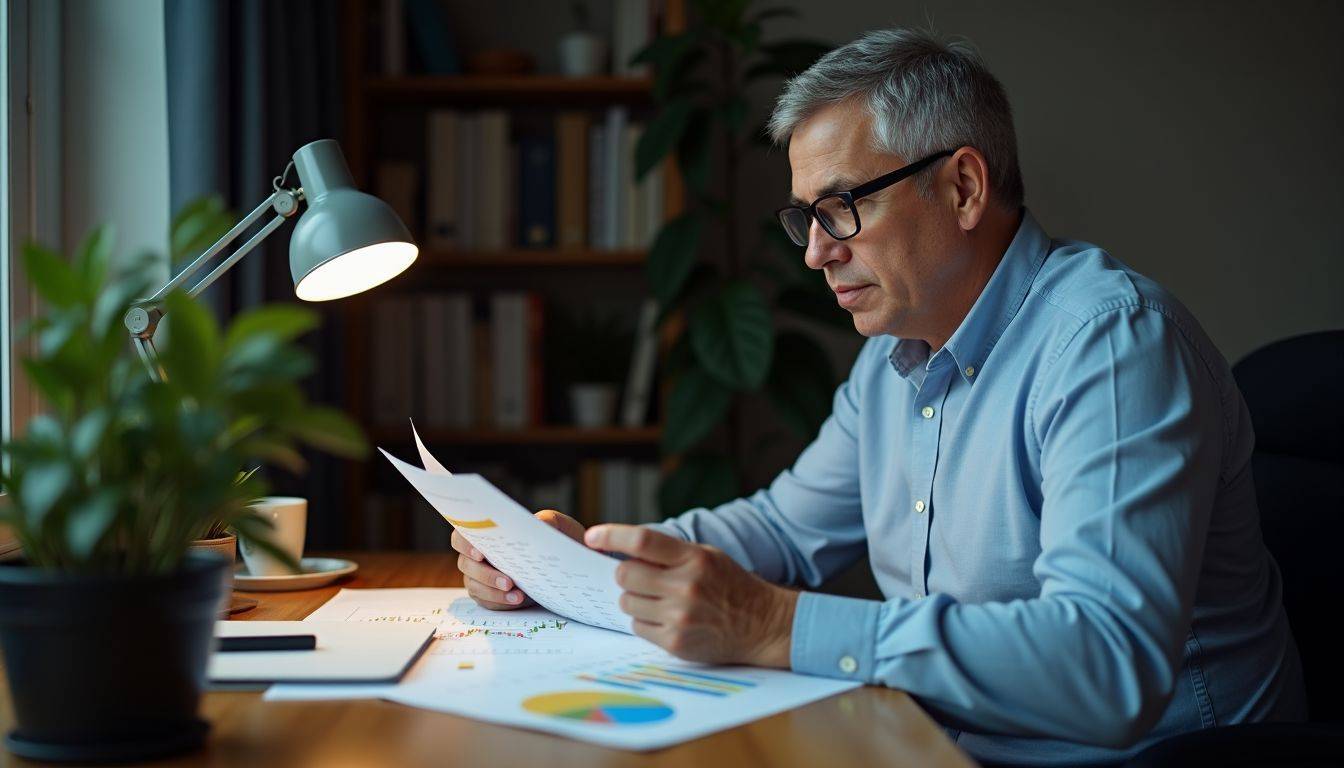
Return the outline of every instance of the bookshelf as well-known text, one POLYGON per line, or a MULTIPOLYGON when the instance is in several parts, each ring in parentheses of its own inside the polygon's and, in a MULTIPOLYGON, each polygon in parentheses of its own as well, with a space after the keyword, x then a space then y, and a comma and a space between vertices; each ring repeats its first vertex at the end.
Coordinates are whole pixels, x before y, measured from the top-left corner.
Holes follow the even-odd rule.
MULTIPOLYGON (((387 157, 387 127, 425 119, 434 110, 502 110, 523 120, 564 110, 585 110, 596 114, 616 105, 647 118, 653 105, 651 78, 607 75, 574 78, 551 74, 502 75, 384 75, 378 69, 375 34, 381 0, 343 0, 345 152, 358 186, 375 193, 375 173, 387 157)), ((559 247, 445 248, 426 242, 424 229, 411 225, 422 251, 411 271, 389 284, 387 291, 410 293, 446 286, 479 294, 537 283, 544 285, 618 280, 626 294, 648 294, 643 272, 648 254, 646 248, 574 246, 559 247)), ((651 424, 586 428, 544 419, 514 429, 479 424, 468 428, 432 427, 416 421, 423 439, 446 463, 476 459, 478 454, 498 466, 533 465, 543 461, 571 461, 576 476, 602 457, 642 457, 655 464, 662 430, 655 413, 651 424)), ((378 303, 390 294, 376 291, 341 302, 346 353, 343 368, 345 409, 362 425, 372 443, 409 458, 415 455, 408 426, 391 426, 372 415, 371 394, 378 352, 370 329, 376 322, 378 303)), ((347 462, 344 519, 351 546, 405 546, 407 542, 378 540, 369 534, 370 514, 388 514, 386 492, 412 494, 410 487, 389 488, 376 450, 364 462, 347 462)), ((668 162, 661 170, 661 211, 664 222, 681 213, 684 191, 674 163, 668 162)), ((685 0, 655 0, 649 4, 659 19, 659 32, 675 32, 685 28, 685 0)), ((678 323, 671 323, 659 333, 661 358, 675 339, 678 323)), ((449 13, 466 8, 470 0, 438 0, 449 13)), ((413 524, 404 518, 391 524, 403 540, 413 524)), ((575 513, 591 502, 575 495, 575 513)), ((506 30, 492 43, 509 45, 506 30)), ((555 36, 569 30, 556 27, 555 36)))

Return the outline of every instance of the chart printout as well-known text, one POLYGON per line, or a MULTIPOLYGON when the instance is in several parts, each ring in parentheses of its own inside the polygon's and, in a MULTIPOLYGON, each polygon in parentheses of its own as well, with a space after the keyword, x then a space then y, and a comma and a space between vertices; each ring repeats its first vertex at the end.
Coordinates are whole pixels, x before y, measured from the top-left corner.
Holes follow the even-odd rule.
POLYGON ((434 463, 438 471, 423 470, 396 458, 380 447, 382 453, 441 516, 489 560, 492 566, 504 573, 541 606, 561 616, 599 627, 631 633, 631 619, 619 609, 620 589, 614 578, 618 560, 586 547, 541 520, 478 474, 451 474, 434 463))
POLYGON ((617 748, 640 750, 664 747, 774 714, 857 687, 858 683, 748 667, 711 667, 682 661, 642 638, 571 622, 540 608, 498 612, 478 607, 462 589, 344 589, 305 620, 317 621, 408 622, 436 624, 436 639, 398 685, 276 685, 266 692, 267 701, 373 697, 497 723, 534 729, 617 748))

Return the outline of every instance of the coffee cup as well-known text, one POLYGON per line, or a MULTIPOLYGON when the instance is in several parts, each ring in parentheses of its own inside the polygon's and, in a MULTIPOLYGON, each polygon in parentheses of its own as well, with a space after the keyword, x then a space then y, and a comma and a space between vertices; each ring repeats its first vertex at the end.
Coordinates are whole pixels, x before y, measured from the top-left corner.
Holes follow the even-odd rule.
MULTIPOLYGON (((248 506, 254 513, 270 522, 269 540, 279 549, 293 557, 296 562, 302 559, 306 532, 307 500, 300 497, 271 496, 262 498, 248 506)), ((240 549, 249 574, 253 576, 275 576, 292 575, 294 571, 273 555, 245 539, 240 539, 240 549)))

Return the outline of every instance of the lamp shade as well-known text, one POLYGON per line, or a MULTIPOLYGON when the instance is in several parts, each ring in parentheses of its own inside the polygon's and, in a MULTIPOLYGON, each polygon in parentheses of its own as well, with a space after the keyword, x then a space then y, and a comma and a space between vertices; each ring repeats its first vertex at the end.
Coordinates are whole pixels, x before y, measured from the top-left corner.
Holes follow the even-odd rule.
POLYGON ((322 301, 340 298, 370 289, 400 274, 417 258, 418 250, 406 227, 389 205, 375 197, 355 189, 353 179, 337 142, 326 138, 304 145, 292 156, 308 208, 300 217, 290 238, 290 263, 297 297, 309 301, 322 301))

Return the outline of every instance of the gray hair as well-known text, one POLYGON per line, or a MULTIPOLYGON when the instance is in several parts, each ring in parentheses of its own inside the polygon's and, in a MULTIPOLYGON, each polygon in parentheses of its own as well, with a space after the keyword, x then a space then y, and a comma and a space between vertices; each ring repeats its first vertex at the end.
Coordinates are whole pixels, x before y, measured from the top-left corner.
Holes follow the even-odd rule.
MULTIPOLYGON (((913 162, 941 150, 970 146, 982 152, 988 166, 991 187, 1003 205, 1014 210, 1023 203, 1024 194, 1010 104, 1001 83, 991 74, 971 44, 960 41, 942 42, 929 32, 900 28, 868 32, 855 41, 827 53, 812 66, 786 83, 767 126, 774 142, 783 146, 798 125, 823 107, 858 97, 872 116, 873 148, 913 162)), ((921 173, 917 179, 920 193, 927 196, 931 190, 930 175, 921 173)))

